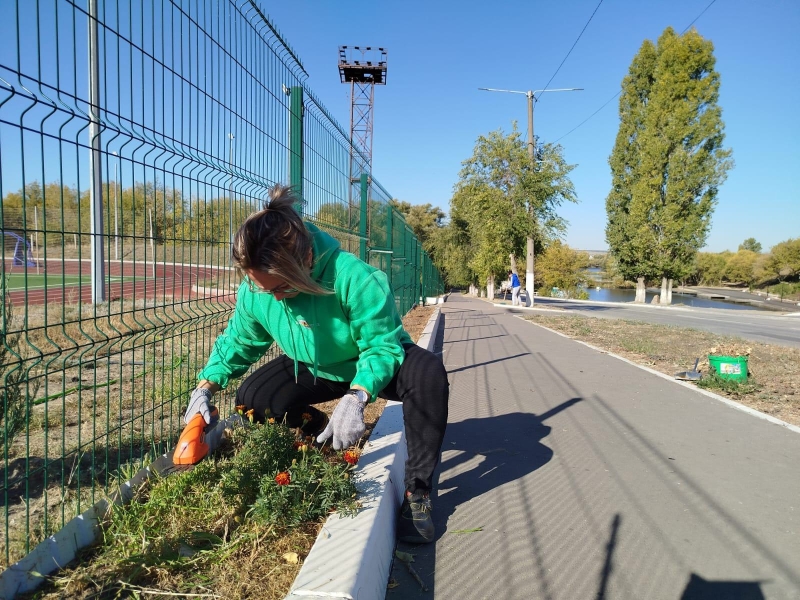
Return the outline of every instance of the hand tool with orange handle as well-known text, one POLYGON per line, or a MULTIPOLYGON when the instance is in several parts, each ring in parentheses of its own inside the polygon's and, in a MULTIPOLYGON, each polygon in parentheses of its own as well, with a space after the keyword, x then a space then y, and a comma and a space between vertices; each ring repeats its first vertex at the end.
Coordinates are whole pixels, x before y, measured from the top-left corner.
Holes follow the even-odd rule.
POLYGON ((219 412, 216 407, 212 407, 212 420, 211 424, 206 424, 202 414, 198 413, 194 415, 188 424, 184 429, 180 437, 173 456, 173 465, 195 465, 209 453, 210 447, 206 440, 206 435, 218 422, 219 412))

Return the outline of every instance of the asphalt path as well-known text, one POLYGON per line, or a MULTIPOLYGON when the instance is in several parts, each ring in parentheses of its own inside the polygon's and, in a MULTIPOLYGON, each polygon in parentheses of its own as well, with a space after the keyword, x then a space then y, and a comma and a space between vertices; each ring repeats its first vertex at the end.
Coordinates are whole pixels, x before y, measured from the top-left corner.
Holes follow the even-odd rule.
POLYGON ((443 306, 442 357, 450 383, 449 415, 433 502, 436 541, 426 545, 398 544, 398 549, 413 555, 417 582, 399 560, 395 561, 387 600, 457 599, 462 600, 800 600, 800 522, 798 518, 800 433, 736 409, 718 400, 539 327, 477 298, 452 294, 443 306))
POLYGON ((566 300, 536 297, 533 308, 509 309, 515 312, 537 311, 552 314, 557 310, 559 314, 568 313, 603 318, 632 320, 700 329, 723 335, 736 336, 748 340, 794 347, 800 347, 800 315, 796 316, 780 313, 690 307, 679 306, 663 307, 648 305, 635 305, 631 303, 610 303, 566 300))

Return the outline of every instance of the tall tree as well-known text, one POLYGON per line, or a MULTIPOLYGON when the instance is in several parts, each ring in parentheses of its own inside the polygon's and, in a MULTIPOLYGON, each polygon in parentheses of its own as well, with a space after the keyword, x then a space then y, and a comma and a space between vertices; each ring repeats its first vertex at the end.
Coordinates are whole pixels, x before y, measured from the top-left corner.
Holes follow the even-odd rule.
POLYGON ((620 263, 639 271, 639 287, 643 287, 643 278, 661 277, 662 282, 662 302, 669 304, 673 279, 686 277, 694 269, 694 257, 705 242, 720 186, 733 164, 730 150, 723 148, 724 128, 719 105, 719 75, 716 71, 712 43, 704 39, 693 29, 681 36, 668 26, 655 46, 649 41, 644 42, 623 82, 623 92, 620 102, 620 128, 611 158, 613 182, 607 205, 609 216, 607 238, 620 263))
POLYGON ((491 288, 496 276, 505 271, 509 254, 524 255, 527 239, 537 222, 535 251, 540 254, 545 243, 560 237, 566 229, 566 222, 557 214, 557 209, 564 201, 577 202, 569 173, 575 167, 564 160, 561 147, 553 144, 541 144, 537 153, 541 160, 532 166, 524 141, 515 124, 508 135, 500 129, 478 138, 472 156, 464 161, 451 203, 451 216, 456 213, 466 226, 471 247, 468 264, 472 272, 471 283, 486 284, 491 288), (532 220, 530 208, 537 219, 532 220))
POLYGON ((412 229, 426 251, 430 253, 431 248, 430 243, 437 229, 443 227, 446 213, 438 207, 433 206, 429 203, 422 205, 413 205, 405 201, 400 201, 393 198, 389 204, 404 215, 406 222, 412 229))
POLYGON ((755 238, 751 237, 743 241, 743 243, 739 245, 738 250, 748 250, 757 253, 762 253, 762 246, 755 238))

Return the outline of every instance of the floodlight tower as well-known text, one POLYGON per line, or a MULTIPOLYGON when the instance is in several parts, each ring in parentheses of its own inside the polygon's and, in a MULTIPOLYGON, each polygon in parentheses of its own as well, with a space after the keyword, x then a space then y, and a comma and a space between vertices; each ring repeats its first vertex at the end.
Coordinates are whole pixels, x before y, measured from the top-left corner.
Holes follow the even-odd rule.
POLYGON ((362 155, 367 165, 358 165, 363 161, 356 157, 351 161, 351 179, 360 176, 359 167, 368 172, 371 170, 372 154, 374 98, 374 85, 385 85, 387 72, 387 52, 385 48, 350 46, 339 46, 339 69, 341 82, 351 84, 351 115, 350 132, 352 143, 362 155))

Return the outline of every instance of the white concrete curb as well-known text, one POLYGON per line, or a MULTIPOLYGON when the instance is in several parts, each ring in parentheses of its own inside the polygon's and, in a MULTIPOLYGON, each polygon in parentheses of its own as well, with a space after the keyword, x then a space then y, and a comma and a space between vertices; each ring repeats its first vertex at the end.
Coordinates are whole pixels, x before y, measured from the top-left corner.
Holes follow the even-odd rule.
MULTIPOLYGON (((404 491, 404 472, 407 455, 401 403, 389 401, 367 443, 359 461, 356 483, 361 492, 362 507, 355 519, 333 515, 326 521, 300 571, 286 600, 296 600, 310 597, 349 600, 374 600, 385 597, 395 544, 396 518, 404 491)), ((441 320, 441 308, 437 308, 429 320, 417 344, 428 350, 433 349, 441 320)))
POLYGON ((550 328, 521 317, 517 317, 562 337, 566 338, 592 349, 605 354, 646 371, 661 378, 682 386, 721 402, 731 407, 759 418, 781 426, 786 428, 793 432, 800 433, 800 427, 794 425, 720 395, 702 389, 693 384, 675 379, 668 375, 634 362, 626 358, 572 337, 550 328))

